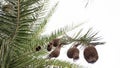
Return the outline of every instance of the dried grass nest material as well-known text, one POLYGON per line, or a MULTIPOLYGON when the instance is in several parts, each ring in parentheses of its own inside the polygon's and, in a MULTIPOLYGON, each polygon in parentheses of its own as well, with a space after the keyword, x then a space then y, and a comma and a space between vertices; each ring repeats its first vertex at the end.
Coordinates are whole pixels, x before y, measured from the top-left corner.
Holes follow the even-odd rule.
POLYGON ((73 58, 73 60, 75 60, 79 59, 79 51, 77 47, 73 47, 69 49, 68 48, 67 54, 68 58, 73 58))
POLYGON ((57 58, 58 57, 60 53, 61 47, 62 44, 60 44, 54 49, 56 50, 54 50, 49 54, 49 58, 53 58, 53 57, 57 58))
POLYGON ((52 43, 49 43, 47 46, 47 51, 51 51, 52 49, 52 45, 53 47, 52 43))
POLYGON ((52 43, 54 47, 58 46, 60 43, 60 39, 53 39, 52 43))
POLYGON ((38 45, 36 48, 36 51, 40 51, 41 49, 40 45, 39 47, 38 45))
POLYGON ((98 59, 98 53, 95 47, 96 46, 89 46, 85 48, 84 51, 84 56, 85 60, 89 63, 95 63, 98 59))

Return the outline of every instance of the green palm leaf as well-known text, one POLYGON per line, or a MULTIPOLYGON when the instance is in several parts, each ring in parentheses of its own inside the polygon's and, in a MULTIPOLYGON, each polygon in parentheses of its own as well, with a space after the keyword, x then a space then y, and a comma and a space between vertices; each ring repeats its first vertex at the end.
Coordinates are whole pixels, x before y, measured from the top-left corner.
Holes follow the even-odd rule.
MULTIPOLYGON (((37 68, 41 67, 43 68, 46 63, 46 59, 42 58, 41 59, 41 60, 38 60, 37 57, 43 56, 47 54, 48 54, 45 49, 43 49, 39 52, 37 52, 35 51, 35 47, 38 45, 45 45, 42 43, 45 43, 51 41, 47 39, 58 37, 56 36, 58 36, 62 35, 65 30, 66 29, 61 29, 52 33, 52 35, 48 36, 41 36, 41 33, 43 33, 45 26, 46 25, 48 21, 50 16, 51 16, 55 9, 58 3, 47 13, 46 14, 46 10, 45 6, 47 6, 48 0, 44 0, 43 2, 40 0, 6 0, 7 4, 4 5, 4 4, 0 6, 5 7, 0 9, 5 11, 1 12, 0 19, 0 47, 1 45, 0 54, 0 64, 1 68, 25 68, 23 67, 30 68, 37 68), (9 6, 13 7, 12 9, 10 8, 9 7, 9 6), (11 12, 12 10, 12 14, 11 12), (8 9, 10 10, 7 10, 8 9), (34 58, 35 57, 37 58, 34 58), (41 62, 42 61, 42 64, 41 62), (39 63, 41 64, 38 64, 39 63)), ((63 61, 62 63, 64 63, 63 61)))
POLYGON ((3 68, 44 68, 48 66, 60 66, 68 68, 75 68, 79 67, 80 68, 79 66, 65 61, 53 60, 46 59, 45 57, 48 53, 46 49, 46 45, 51 41, 54 39, 60 37, 58 36, 63 36, 61 39, 61 41, 68 42, 72 42, 76 41, 83 42, 83 43, 88 41, 86 39, 90 40, 89 42, 99 39, 96 37, 95 37, 97 33, 95 34, 88 34, 92 32, 89 32, 90 30, 84 35, 83 36, 79 36, 79 35, 81 32, 80 30, 77 35, 73 38, 71 38, 67 36, 66 35, 64 39, 64 35, 67 34, 65 33, 72 30, 80 26, 81 24, 80 25, 72 26, 66 26, 57 30, 56 30, 49 35, 42 35, 42 33, 43 33, 47 23, 54 12, 56 7, 59 4, 57 3, 52 7, 54 8, 48 8, 49 0, 4 0, 5 2, 5 4, 0 3, 0 67, 3 68), (40 45, 41 49, 40 51, 36 51, 36 47, 40 45))

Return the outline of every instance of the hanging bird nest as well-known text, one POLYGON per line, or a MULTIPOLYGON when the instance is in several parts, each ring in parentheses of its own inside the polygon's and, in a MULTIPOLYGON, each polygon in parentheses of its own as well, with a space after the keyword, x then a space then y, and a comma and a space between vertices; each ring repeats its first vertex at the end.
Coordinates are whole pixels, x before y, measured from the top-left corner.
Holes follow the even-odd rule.
POLYGON ((54 39, 50 42, 49 43, 47 46, 47 50, 50 51, 51 51, 53 46, 56 47, 60 44, 60 39, 56 39, 58 38, 54 39))
POLYGON ((89 46, 85 48, 84 51, 84 56, 85 60, 89 63, 95 63, 98 59, 98 53, 95 47, 93 46, 89 46))
POLYGON ((50 51, 52 50, 52 45, 53 47, 52 43, 49 43, 47 47, 47 50, 50 51))
POLYGON ((40 45, 39 47, 38 45, 36 48, 36 51, 40 51, 41 49, 40 45))
POLYGON ((69 50, 68 48, 67 54, 68 58, 73 58, 74 51, 78 49, 75 48, 70 48, 69 50))
POLYGON ((60 39, 59 39, 55 38, 57 39, 53 39, 52 43, 54 47, 58 46, 60 42, 60 39))
POLYGON ((62 44, 60 44, 49 54, 48 58, 53 58, 53 57, 57 58, 59 56, 61 47, 62 44))
POLYGON ((74 50, 73 59, 74 60, 78 60, 79 58, 79 50, 77 48, 74 50))
POLYGON ((72 47, 68 49, 67 54, 68 58, 73 58, 73 60, 75 60, 79 59, 79 51, 77 47, 79 45, 77 44, 72 47))
MULTIPOLYGON (((97 45, 102 45, 106 43, 104 42, 95 42, 97 41, 101 38, 100 37, 96 37, 97 33, 91 33, 91 29, 89 29, 83 36, 79 36, 81 37, 79 38, 78 39, 76 35, 75 38, 73 38, 67 35, 67 34, 64 36, 60 38, 56 38, 51 41, 51 43, 55 48, 56 46, 55 50, 54 50, 49 54, 49 58, 55 57, 55 58, 59 56, 60 52, 60 48, 61 48, 60 44, 65 45, 69 44, 73 42, 76 44, 74 45, 68 49, 67 53, 67 57, 70 58, 72 58, 74 60, 78 60, 79 58, 79 54, 80 52, 78 48, 76 47, 80 46, 78 45, 85 46, 84 52, 83 56, 84 55, 85 60, 89 63, 95 63, 98 59, 98 55, 97 51, 95 47, 97 45)), ((76 34, 79 35, 79 34, 80 33, 76 34)))

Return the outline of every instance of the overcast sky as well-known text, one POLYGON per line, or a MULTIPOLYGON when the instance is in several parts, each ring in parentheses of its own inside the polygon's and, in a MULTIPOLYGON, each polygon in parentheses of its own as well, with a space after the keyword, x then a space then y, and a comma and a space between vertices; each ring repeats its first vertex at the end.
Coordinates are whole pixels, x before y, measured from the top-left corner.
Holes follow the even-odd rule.
MULTIPOLYGON (((78 24, 82 22, 86 22, 83 26, 85 27, 83 28, 88 28, 93 27, 95 31, 100 31, 99 35, 103 37, 103 40, 101 40, 106 42, 106 44, 104 45, 96 46, 96 47, 98 51, 99 57, 98 61, 94 64, 88 64, 83 57, 82 52, 81 50, 80 59, 78 61, 74 62, 80 65, 82 65, 89 68, 120 68, 120 47, 119 43, 120 33, 120 24, 119 26, 120 20, 120 4, 119 0, 89 0, 89 2, 88 6, 85 8, 84 8, 86 3, 88 0, 59 0, 59 4, 55 12, 51 18, 47 28, 48 32, 59 27, 74 23, 74 24, 78 24)), ((66 48, 62 48, 62 51, 59 57, 59 59, 65 59, 72 62, 72 60, 67 58, 66 53, 67 49, 66 48)), ((52 3, 56 1, 54 0, 52 0, 52 3)))

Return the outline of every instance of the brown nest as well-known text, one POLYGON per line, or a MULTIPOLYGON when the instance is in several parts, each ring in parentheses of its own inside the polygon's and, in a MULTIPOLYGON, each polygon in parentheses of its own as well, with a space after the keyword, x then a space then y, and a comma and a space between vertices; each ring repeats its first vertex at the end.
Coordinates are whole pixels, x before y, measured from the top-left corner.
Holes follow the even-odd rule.
POLYGON ((95 63, 98 59, 98 53, 95 47, 93 46, 89 46, 85 48, 84 51, 84 56, 85 60, 89 63, 95 63))
POLYGON ((73 58, 75 60, 79 59, 79 49, 78 51, 77 47, 74 47, 70 48, 67 52, 68 59, 69 58, 73 58))
POLYGON ((52 50, 52 43, 49 43, 47 47, 47 50, 50 51, 52 50))
POLYGON ((54 49, 56 50, 54 50, 49 54, 49 58, 53 58, 53 57, 57 58, 59 56, 61 47, 61 44, 59 45, 54 49))
POLYGON ((60 39, 54 39, 52 42, 53 46, 55 47, 59 45, 60 41, 60 39))
POLYGON ((38 46, 36 47, 36 51, 38 51, 42 49, 40 48, 42 47, 38 46))

